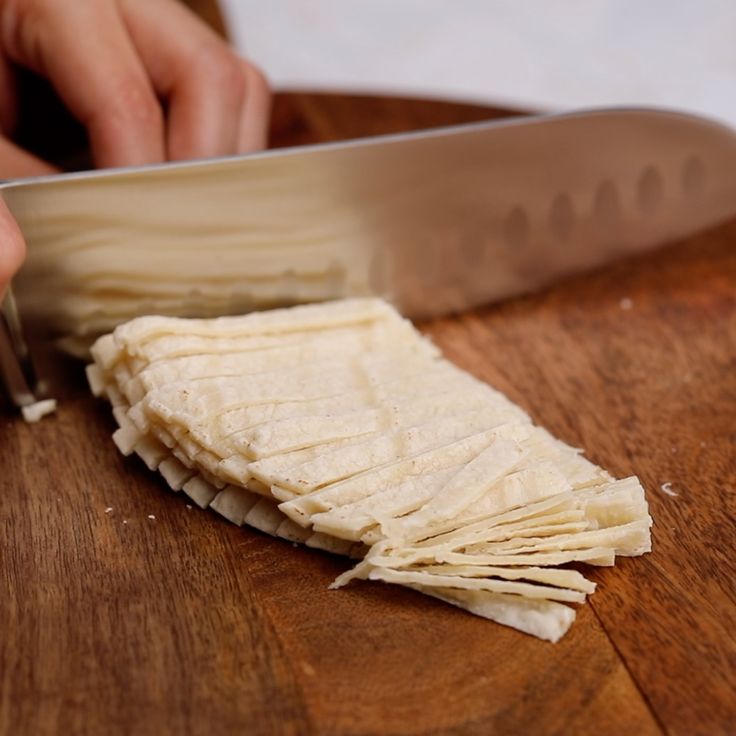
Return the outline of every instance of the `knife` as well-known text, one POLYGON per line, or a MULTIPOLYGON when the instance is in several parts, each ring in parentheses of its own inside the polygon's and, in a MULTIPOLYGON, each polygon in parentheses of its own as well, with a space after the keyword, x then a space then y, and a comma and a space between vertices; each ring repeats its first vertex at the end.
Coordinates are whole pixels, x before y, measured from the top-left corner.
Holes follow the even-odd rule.
POLYGON ((562 277, 676 240, 729 218, 736 210, 736 137, 729 127, 692 115, 663 110, 615 109, 511 119, 193 162, 61 175, 5 183, 0 188, 28 243, 28 260, 14 284, 23 318, 58 334, 86 340, 137 314, 218 315, 299 302, 372 294, 386 297, 411 318, 425 318, 466 309, 543 287, 562 277))

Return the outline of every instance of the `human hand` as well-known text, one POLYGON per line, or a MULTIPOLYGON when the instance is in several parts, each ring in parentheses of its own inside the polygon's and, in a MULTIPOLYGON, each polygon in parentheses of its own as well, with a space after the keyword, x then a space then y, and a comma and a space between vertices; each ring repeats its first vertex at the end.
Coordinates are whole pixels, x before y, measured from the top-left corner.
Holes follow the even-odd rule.
POLYGON ((223 155, 259 149, 265 145, 270 100, 266 81, 255 66, 237 57, 231 48, 176 0, 0 0, 0 179, 51 173, 53 167, 10 142, 17 106, 13 66, 23 66, 48 79, 64 104, 86 129, 95 166, 101 168, 223 155))
POLYGON ((4 203, 0 198, 0 303, 1 303, 8 284, 15 272, 19 269, 25 255, 25 243, 22 235, 14 219, 4 203))

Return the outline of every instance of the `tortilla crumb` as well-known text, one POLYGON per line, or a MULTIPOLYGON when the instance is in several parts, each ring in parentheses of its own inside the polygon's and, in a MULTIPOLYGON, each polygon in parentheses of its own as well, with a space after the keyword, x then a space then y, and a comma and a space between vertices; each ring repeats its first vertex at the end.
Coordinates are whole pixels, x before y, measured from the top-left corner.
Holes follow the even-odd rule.
POLYGON ((46 399, 21 407, 21 410, 24 421, 28 423, 36 423, 46 416, 56 411, 58 402, 54 399, 46 399))

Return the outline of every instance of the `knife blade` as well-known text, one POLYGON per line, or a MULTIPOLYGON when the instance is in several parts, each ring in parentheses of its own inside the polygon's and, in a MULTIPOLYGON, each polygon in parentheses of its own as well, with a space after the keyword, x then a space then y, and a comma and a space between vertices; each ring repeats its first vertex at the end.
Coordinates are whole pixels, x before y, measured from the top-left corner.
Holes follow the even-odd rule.
POLYGON ((562 277, 676 240, 731 217, 736 209, 736 136, 731 128, 692 115, 662 110, 616 109, 511 119, 203 161, 64 175, 5 183, 0 190, 28 242, 28 259, 15 284, 24 318, 66 335, 94 335, 136 315, 150 313, 209 316, 285 304, 367 294, 383 295, 411 318, 424 318, 466 309, 543 287, 562 277))

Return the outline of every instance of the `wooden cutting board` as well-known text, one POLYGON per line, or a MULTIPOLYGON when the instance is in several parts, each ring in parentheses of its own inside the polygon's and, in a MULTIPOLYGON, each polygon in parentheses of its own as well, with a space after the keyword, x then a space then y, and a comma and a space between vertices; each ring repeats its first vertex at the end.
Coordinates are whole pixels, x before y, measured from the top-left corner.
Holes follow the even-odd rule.
MULTIPOLYGON (((0 421, 0 734, 634 734, 736 734, 736 302, 736 221, 664 250, 571 280, 545 292, 423 326, 454 362, 507 393, 540 423, 619 476, 637 473, 644 482, 655 521, 653 554, 595 573, 599 588, 560 644, 547 644, 400 588, 368 582, 329 592, 328 584, 348 562, 235 527, 211 513, 190 508, 137 460, 120 457, 110 438, 114 426, 107 407, 88 395, 81 365, 49 354, 43 359, 61 402, 58 414, 33 427, 6 415, 0 421), (660 490, 668 482, 676 496, 660 490)), ((301 94, 278 97, 272 134, 276 145, 396 131, 478 119, 500 114, 492 109, 416 101, 301 94)))

